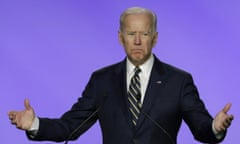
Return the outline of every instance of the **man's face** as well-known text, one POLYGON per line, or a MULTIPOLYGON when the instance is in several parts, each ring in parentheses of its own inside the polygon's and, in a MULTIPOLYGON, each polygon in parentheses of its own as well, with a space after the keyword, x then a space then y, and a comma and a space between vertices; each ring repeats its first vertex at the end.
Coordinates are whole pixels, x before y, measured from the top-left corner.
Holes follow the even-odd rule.
POLYGON ((134 65, 140 65, 144 63, 150 56, 152 52, 152 49, 156 43, 157 39, 157 32, 153 32, 152 25, 152 20, 150 15, 148 14, 132 14, 126 16, 124 22, 122 31, 120 31, 118 35, 120 43, 122 44, 129 59, 134 65))

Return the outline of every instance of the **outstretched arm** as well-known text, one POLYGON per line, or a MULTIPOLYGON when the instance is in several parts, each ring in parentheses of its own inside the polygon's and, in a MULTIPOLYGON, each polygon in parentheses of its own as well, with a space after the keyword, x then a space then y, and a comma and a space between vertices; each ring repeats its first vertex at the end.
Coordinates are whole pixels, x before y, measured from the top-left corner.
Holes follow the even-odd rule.
POLYGON ((35 117, 34 109, 31 107, 28 99, 25 99, 24 102, 25 109, 21 111, 10 111, 8 114, 8 116, 12 124, 16 126, 18 129, 25 130, 30 130, 31 127, 35 117))

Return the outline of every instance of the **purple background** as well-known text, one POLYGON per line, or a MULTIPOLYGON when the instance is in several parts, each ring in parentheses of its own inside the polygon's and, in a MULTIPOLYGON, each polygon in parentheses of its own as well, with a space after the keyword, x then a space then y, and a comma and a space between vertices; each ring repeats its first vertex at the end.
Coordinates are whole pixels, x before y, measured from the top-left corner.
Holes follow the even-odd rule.
MULTIPOLYGON (((70 0, 66 1, 54 0, 29 1, 25 0, 0 0, 0 113, 1 143, 10 144, 21 144, 25 143, 32 144, 37 144, 37 142, 28 141, 24 132, 17 130, 10 123, 7 116, 7 112, 14 109, 19 110, 23 109, 23 102, 24 98, 29 98, 32 106, 35 108, 36 115, 47 117, 58 117, 69 108, 77 100, 89 79, 90 76, 93 71, 104 66, 117 62, 124 58, 125 54, 117 39, 117 33, 119 25, 119 16, 122 11, 128 7, 135 6, 143 6, 154 10, 158 16, 158 25, 159 37, 157 46, 154 48, 154 52, 161 60, 186 70, 192 74, 200 92, 201 97, 204 101, 209 111, 213 116, 229 102, 233 104, 232 108, 229 112, 235 114, 235 119, 223 144, 234 144, 239 143, 239 126, 240 122, 239 118, 240 112, 239 90, 240 72, 239 62, 240 42, 240 0, 169 0, 165 1, 155 0, 124 0, 120 1, 104 0, 70 0)), ((97 123, 86 133, 76 141, 70 143, 101 143, 101 132, 97 123)), ((197 143, 184 123, 183 124, 178 135, 178 144, 184 144, 197 143)), ((52 142, 42 142, 45 143, 54 143, 52 142)))

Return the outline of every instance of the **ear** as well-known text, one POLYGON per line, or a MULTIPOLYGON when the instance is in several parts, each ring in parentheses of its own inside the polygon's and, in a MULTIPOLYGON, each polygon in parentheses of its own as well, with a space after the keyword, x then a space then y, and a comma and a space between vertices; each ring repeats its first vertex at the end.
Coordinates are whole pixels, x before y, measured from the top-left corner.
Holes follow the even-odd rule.
POLYGON ((124 40, 123 39, 123 34, 119 29, 118 33, 118 37, 119 43, 123 46, 124 41, 123 43, 124 40))
POLYGON ((155 47, 156 44, 158 39, 158 32, 155 32, 153 36, 152 43, 152 47, 155 47))

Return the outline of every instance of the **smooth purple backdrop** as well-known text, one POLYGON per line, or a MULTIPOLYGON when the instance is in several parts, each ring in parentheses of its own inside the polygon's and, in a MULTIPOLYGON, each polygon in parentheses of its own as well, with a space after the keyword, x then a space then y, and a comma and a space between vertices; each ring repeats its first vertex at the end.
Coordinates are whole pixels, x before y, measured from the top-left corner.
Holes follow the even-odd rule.
MULTIPOLYGON (((8 144, 40 144, 40 142, 32 142, 27 139, 24 132, 17 129, 10 124, 7 115, 8 111, 13 109, 20 110, 24 108, 23 101, 26 98, 30 99, 30 103, 35 109, 37 115, 43 117, 59 117, 64 112, 69 109, 81 94, 93 71, 104 66, 117 62, 123 59, 125 54, 117 38, 117 33, 119 25, 119 14, 128 7, 135 6, 142 6, 154 10, 158 16, 158 25, 159 37, 157 46, 154 48, 154 52, 161 60, 181 68, 191 73, 200 92, 201 97, 204 101, 209 111, 213 116, 229 102, 233 104, 232 108, 229 112, 234 114, 235 118, 223 144, 236 144, 240 142, 239 138, 240 110, 239 92, 240 72, 239 62, 240 46, 240 0, 169 0, 165 1, 161 0, 124 0, 120 1, 104 0, 41 0, 37 1, 25 0, 0 0, 0 115, 1 143, 8 144)), ((76 141, 71 143, 91 143, 98 144, 102 143, 101 132, 98 123, 76 141)), ((197 144, 186 125, 183 123, 179 133, 178 140, 178 144, 197 144)), ((44 143, 54 143, 52 142, 41 142, 44 143)))

